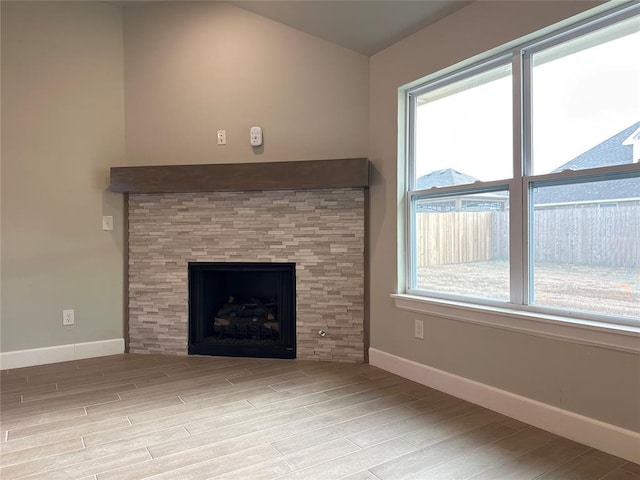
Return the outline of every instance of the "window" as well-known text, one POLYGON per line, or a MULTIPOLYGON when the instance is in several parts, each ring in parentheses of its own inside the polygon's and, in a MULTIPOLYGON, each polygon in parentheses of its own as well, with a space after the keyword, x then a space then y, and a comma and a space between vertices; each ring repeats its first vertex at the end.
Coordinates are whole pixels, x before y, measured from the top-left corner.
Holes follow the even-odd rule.
POLYGON ((514 48, 486 60, 431 79, 408 91, 407 293, 433 299, 442 299, 492 307, 506 307, 552 315, 636 326, 640 324, 640 65, 636 60, 640 41, 640 17, 637 5, 611 12, 597 19, 514 48))

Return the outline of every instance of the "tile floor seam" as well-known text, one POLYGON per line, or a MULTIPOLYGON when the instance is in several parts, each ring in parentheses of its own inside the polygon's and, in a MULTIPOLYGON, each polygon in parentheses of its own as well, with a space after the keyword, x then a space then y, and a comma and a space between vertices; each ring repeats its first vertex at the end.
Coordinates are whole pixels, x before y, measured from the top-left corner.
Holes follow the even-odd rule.
MULTIPOLYGON (((585 451, 578 453, 578 454, 559 463, 546 470, 533 478, 532 480, 538 479, 549 473, 559 469, 576 459, 588 453, 589 452, 595 450, 589 446, 585 451)), ((612 472, 607 472, 608 474, 612 472)))

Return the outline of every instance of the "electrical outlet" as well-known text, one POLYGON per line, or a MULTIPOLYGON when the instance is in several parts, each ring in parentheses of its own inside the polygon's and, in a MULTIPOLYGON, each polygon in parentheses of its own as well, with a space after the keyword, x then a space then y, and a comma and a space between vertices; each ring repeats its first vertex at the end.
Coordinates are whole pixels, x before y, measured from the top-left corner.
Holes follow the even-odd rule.
POLYGON ((75 322, 74 317, 74 310, 72 309, 66 309, 68 310, 63 310, 63 325, 65 326, 74 325, 75 322))
POLYGON ((424 324, 423 320, 419 320, 417 319, 415 320, 414 321, 414 334, 415 338, 424 340, 424 324))
POLYGON ((217 130, 217 144, 220 145, 226 145, 227 141, 226 140, 226 130, 217 130))

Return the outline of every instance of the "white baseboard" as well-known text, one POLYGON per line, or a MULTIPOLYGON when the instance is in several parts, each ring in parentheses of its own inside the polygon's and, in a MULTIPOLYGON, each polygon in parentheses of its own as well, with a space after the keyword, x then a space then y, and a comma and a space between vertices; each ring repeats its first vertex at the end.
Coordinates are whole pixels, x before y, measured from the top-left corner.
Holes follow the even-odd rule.
POLYGON ((20 368, 23 367, 90 358, 124 353, 124 339, 120 338, 108 340, 64 345, 34 349, 4 352, 0 353, 0 370, 20 368))
POLYGON ((369 361, 371 365, 500 413, 553 433, 636 463, 640 463, 640 433, 635 432, 518 395, 403 358, 369 347, 369 361))

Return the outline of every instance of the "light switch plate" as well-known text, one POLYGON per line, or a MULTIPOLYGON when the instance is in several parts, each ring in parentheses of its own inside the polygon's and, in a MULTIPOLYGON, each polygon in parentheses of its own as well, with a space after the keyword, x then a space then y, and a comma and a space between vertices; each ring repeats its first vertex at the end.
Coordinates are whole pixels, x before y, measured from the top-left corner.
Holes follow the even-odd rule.
POLYGON ((102 229, 105 231, 109 231, 113 230, 113 216, 103 216, 102 219, 102 229))

